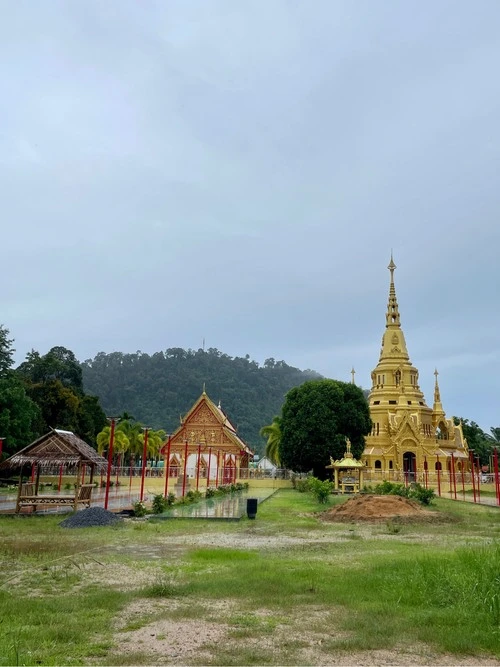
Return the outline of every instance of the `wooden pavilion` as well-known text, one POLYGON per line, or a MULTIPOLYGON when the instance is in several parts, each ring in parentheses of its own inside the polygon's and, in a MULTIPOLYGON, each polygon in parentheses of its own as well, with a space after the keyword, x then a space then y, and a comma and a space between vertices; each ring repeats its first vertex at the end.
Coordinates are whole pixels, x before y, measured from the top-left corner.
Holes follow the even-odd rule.
POLYGON ((52 428, 51 431, 10 457, 0 465, 0 469, 14 471, 19 469, 19 485, 16 506, 16 514, 24 506, 31 506, 36 512, 37 506, 48 505, 72 505, 75 510, 81 505, 90 506, 94 475, 107 469, 107 461, 90 446, 72 432, 52 428), (40 475, 42 471, 49 475, 58 473, 61 480, 63 470, 73 472, 76 478, 74 494, 63 495, 57 494, 40 494, 40 475), (31 474, 31 481, 23 483, 23 474, 28 466, 31 474), (89 482, 85 483, 87 470, 89 474, 89 482))
POLYGON ((201 479, 205 481, 206 486, 233 483, 241 476, 241 469, 248 469, 249 459, 253 458, 253 452, 238 435, 234 427, 220 406, 215 404, 204 391, 184 417, 181 417, 181 424, 161 449, 161 453, 165 460, 166 491, 170 477, 176 477, 178 491, 183 495, 187 487, 195 480, 197 490, 201 479))

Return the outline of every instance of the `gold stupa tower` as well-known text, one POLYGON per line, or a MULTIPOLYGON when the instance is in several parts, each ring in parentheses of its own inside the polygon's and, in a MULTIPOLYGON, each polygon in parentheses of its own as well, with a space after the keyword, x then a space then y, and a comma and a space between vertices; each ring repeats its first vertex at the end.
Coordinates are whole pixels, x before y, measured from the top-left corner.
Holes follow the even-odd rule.
POLYGON ((392 255, 388 268, 390 272, 390 282, 385 331, 383 335, 379 362, 371 374, 372 384, 368 400, 373 425, 371 434, 367 437, 363 458, 366 466, 377 475, 398 479, 407 472, 411 479, 420 480, 426 463, 429 471, 450 469, 453 454, 457 470, 467 465, 468 451, 461 425, 455 425, 452 419, 447 419, 441 401, 436 369, 435 379, 434 403, 432 409, 427 405, 419 384, 419 372, 410 360, 401 323, 394 281, 395 264, 392 255))

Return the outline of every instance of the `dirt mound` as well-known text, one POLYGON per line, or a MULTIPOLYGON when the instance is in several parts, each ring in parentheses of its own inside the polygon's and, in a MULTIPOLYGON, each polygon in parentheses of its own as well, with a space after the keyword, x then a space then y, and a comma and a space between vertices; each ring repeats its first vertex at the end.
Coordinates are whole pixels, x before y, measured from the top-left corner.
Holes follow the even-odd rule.
POLYGON ((392 495, 359 495, 323 513, 322 518, 328 521, 375 521, 398 520, 404 521, 421 520, 427 521, 436 517, 435 513, 425 509, 417 502, 403 497, 392 495))

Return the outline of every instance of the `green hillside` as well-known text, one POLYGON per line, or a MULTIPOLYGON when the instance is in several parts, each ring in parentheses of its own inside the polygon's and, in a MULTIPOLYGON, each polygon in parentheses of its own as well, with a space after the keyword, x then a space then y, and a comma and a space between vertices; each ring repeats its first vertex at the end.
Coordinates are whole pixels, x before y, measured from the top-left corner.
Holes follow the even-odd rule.
POLYGON ((100 352, 95 358, 82 363, 84 388, 86 392, 97 395, 104 410, 108 416, 122 414, 125 410, 143 423, 154 428, 162 428, 171 433, 179 424, 179 416, 186 413, 201 393, 205 384, 207 394, 216 402, 221 401, 221 406, 237 429, 240 436, 252 447, 262 453, 265 443, 259 432, 260 428, 271 421, 274 416, 280 413, 285 394, 288 390, 310 379, 322 377, 312 370, 303 371, 271 358, 261 366, 248 357, 232 357, 214 348, 196 351, 179 348, 170 349, 150 355, 144 353, 126 354, 118 352, 107 354, 100 352))

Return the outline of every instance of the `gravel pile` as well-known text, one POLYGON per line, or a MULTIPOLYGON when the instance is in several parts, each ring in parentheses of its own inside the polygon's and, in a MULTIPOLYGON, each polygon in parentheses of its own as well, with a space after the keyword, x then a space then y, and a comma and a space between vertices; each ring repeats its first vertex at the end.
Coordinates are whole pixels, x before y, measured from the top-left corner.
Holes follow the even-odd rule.
POLYGON ((111 512, 100 507, 91 507, 74 513, 59 524, 61 527, 68 528, 79 528, 99 526, 107 526, 115 524, 122 521, 121 519, 111 512))

